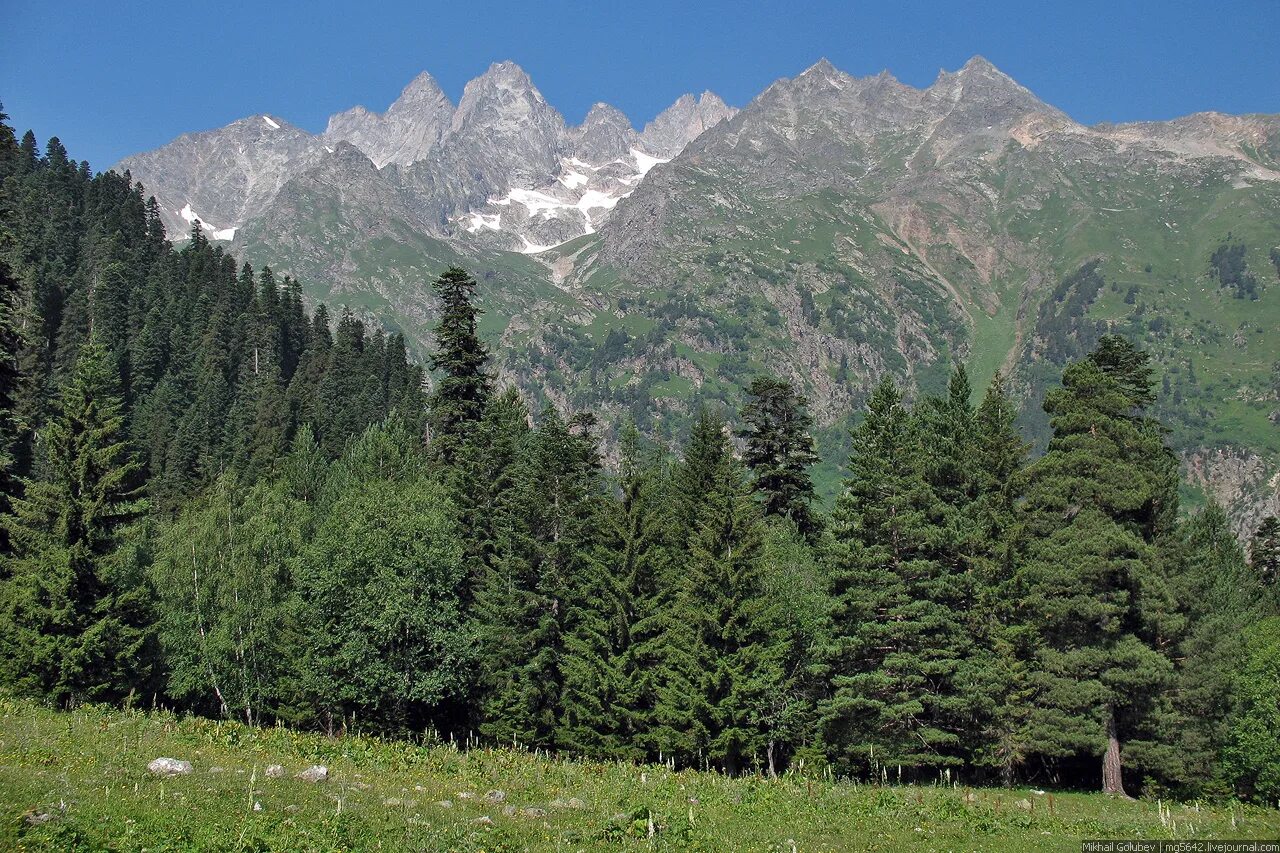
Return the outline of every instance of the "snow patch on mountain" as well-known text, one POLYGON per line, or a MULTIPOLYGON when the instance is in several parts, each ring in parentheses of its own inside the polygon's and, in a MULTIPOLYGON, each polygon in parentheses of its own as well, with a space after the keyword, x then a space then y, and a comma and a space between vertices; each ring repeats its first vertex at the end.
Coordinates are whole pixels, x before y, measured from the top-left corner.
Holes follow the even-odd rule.
POLYGON ((671 158, 663 158, 651 156, 633 147, 630 152, 635 161, 637 171, 639 176, 642 177, 648 173, 654 166, 669 162, 671 158))
POLYGON ((268 116, 264 115, 262 117, 265 124, 271 128, 276 130, 280 130, 280 125, 268 116))
POLYGON ((214 240, 223 241, 233 241, 237 230, 235 227, 220 229, 200 218, 188 202, 178 213, 186 222, 193 225, 198 222, 201 228, 208 232, 210 237, 214 240))

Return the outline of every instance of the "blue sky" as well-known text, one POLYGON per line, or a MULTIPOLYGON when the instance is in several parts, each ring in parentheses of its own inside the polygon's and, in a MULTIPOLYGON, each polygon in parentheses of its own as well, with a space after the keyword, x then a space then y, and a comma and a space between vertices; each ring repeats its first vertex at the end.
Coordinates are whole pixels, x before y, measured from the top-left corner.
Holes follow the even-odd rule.
POLYGON ((1166 118, 1202 110, 1280 113, 1280 45, 1277 0, 1107 0, 935 3, 900 0, 790 3, 630 0, 624 3, 457 0, 450 2, 240 2, 230 0, 165 3, 106 0, 61 3, 0 0, 0 99, 19 133, 33 127, 41 141, 57 133, 75 156, 103 169, 128 153, 158 146, 182 132, 216 127, 246 115, 268 111, 312 131, 322 130, 328 115, 359 103, 381 111, 417 72, 428 69, 456 102, 465 82, 499 59, 521 63, 551 103, 577 122, 595 100, 610 101, 640 126, 683 92, 710 89, 739 107, 778 77, 795 75, 822 56, 856 76, 888 69, 910 85, 926 86, 941 68, 953 69, 980 53, 1043 98, 1084 122, 1166 118))

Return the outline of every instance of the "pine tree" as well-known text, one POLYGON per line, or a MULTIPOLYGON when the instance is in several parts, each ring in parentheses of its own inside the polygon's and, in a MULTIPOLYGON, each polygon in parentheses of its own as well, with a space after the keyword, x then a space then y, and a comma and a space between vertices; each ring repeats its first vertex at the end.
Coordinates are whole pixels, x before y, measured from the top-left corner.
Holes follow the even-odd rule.
POLYGON ((738 434, 745 440, 744 462, 752 472, 754 489, 762 496, 765 514, 789 518, 806 536, 815 537, 819 526, 811 507, 814 497, 814 488, 807 469, 818 460, 811 435, 812 420, 806 410, 807 400, 796 392, 790 383, 771 377, 757 377, 748 390, 749 399, 742 409, 742 419, 748 426, 738 434))
POLYGON ((441 316, 434 333, 436 348, 429 361, 432 369, 443 373, 431 398, 431 442, 442 459, 452 461, 468 427, 482 417, 490 394, 491 381, 486 371, 488 351, 477 335, 477 319, 480 313, 473 303, 476 281, 461 268, 451 267, 432 285, 441 301, 441 316))
POLYGON ((23 694, 46 696, 60 703, 116 699, 147 683, 149 661, 143 653, 150 639, 146 592, 129 552, 127 527, 147 509, 137 492, 140 467, 126 448, 121 404, 106 351, 94 342, 85 346, 59 399, 55 417, 41 430, 39 443, 41 479, 25 482, 25 496, 14 502, 14 513, 4 522, 15 552, 5 580, 1 675, 6 683, 23 694))
POLYGON ((954 681, 968 642, 957 609, 961 599, 957 568, 947 563, 951 541, 946 532, 946 508, 927 483, 918 427, 902 404, 899 392, 887 376, 872 393, 864 421, 854 430, 849 479, 832 515, 832 566, 833 620, 831 640, 822 655, 833 693, 820 709, 821 737, 831 757, 842 769, 876 773, 879 766, 897 765, 910 770, 958 765, 960 718, 965 710, 954 681))
POLYGON ((1045 405, 1054 433, 1045 456, 1033 466, 1024 510, 1025 548, 1018 571, 1019 609, 1023 623, 1035 628, 1041 638, 1035 661, 1036 702, 1031 724, 1037 753, 1050 758, 1083 754, 1102 758, 1102 788, 1106 793, 1123 794, 1121 738, 1139 726, 1170 679, 1172 666, 1161 650, 1161 618, 1171 608, 1156 545, 1170 532, 1177 507, 1176 467, 1159 425, 1144 414, 1154 397, 1146 354, 1116 336, 1104 336, 1093 354, 1065 369, 1062 388, 1046 394, 1045 405))

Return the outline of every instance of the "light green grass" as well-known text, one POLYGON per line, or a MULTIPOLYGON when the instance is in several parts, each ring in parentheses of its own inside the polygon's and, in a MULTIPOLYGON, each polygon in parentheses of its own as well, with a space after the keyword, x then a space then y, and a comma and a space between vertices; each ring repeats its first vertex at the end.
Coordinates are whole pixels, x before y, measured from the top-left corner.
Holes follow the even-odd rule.
POLYGON ((841 851, 850 850, 1079 850, 1080 838, 1274 838, 1280 835, 1280 812, 1247 806, 1176 804, 1162 812, 1156 801, 1122 801, 1098 795, 950 787, 871 786, 791 775, 779 780, 725 777, 710 773, 562 760, 507 750, 459 751, 449 746, 426 747, 359 737, 330 738, 280 729, 255 730, 235 723, 101 709, 55 712, 17 701, 0 699, 0 848, 19 850, 185 851, 190 850, 423 850, 496 851, 535 850, 841 851), (189 760, 194 773, 162 780, 147 773, 146 764, 159 755, 189 760), (313 785, 291 777, 312 762, 329 766, 330 781, 313 785), (286 778, 264 778, 265 767, 276 762, 287 768, 286 778), (502 802, 485 801, 490 791, 503 791, 502 802), (48 816, 47 821, 33 826, 28 817, 48 816))

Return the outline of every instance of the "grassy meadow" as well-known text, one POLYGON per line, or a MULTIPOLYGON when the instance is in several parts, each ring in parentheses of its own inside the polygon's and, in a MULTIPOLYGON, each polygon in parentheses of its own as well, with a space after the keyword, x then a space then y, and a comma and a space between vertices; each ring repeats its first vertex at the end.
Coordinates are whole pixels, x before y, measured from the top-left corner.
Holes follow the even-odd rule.
POLYGON ((551 758, 506 749, 461 751, 449 745, 425 746, 353 736, 339 738, 172 715, 93 708, 57 713, 22 701, 0 699, 0 850, 265 851, 524 851, 667 850, 677 851, 1078 850, 1085 838, 1279 838, 1280 812, 1248 805, 1124 801, 1093 794, 937 786, 876 786, 792 774, 780 779, 727 778, 719 774, 551 758), (151 759, 164 756, 191 762, 191 774, 158 778, 146 769, 151 759), (293 776, 313 763, 328 766, 329 780, 311 784, 293 776), (266 769, 281 764, 284 777, 268 777, 266 769))

